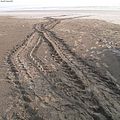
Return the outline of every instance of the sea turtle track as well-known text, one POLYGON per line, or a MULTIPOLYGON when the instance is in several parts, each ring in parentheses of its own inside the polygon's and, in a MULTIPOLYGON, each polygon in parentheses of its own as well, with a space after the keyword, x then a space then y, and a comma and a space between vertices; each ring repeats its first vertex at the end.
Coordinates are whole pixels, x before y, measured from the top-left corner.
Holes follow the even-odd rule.
MULTIPOLYGON (((55 33, 50 30, 60 23, 60 20, 47 17, 48 22, 33 25, 33 29, 34 31, 22 45, 15 50, 12 51, 7 58, 7 61, 11 68, 14 77, 10 78, 9 76, 8 78, 17 80, 14 82, 17 86, 17 88, 21 92, 19 93, 22 105, 22 110, 25 111, 23 119, 33 120, 38 120, 49 119, 54 120, 58 119, 79 120, 98 120, 96 119, 103 120, 116 120, 120 117, 119 112, 119 107, 115 107, 120 105, 119 101, 120 97, 120 87, 113 78, 106 74, 104 75, 99 72, 99 70, 94 67, 89 65, 87 62, 70 50, 69 46, 61 39, 57 37, 55 33), (41 96, 36 93, 35 88, 34 80, 40 76, 43 76, 44 79, 47 80, 50 85, 51 90, 55 97, 56 96, 64 101, 59 100, 53 104, 47 103, 48 108, 44 111, 47 113, 42 113, 41 108, 37 104, 43 101, 41 96), (48 69, 49 65, 42 61, 40 57, 37 57, 36 53, 42 42, 47 43, 51 57, 55 63, 59 65, 61 69, 57 69, 56 71, 48 69), (49 114, 51 109, 56 115, 54 116, 50 115, 51 119, 44 114, 49 114), (30 85, 34 86, 30 91, 29 89, 30 85), (60 73, 63 76, 59 76, 60 73), (36 97, 39 99, 36 101, 36 97), (66 103, 62 102, 65 101, 66 103)), ((23 113, 20 111, 19 115, 15 114, 15 118, 22 119, 21 114, 23 113)))

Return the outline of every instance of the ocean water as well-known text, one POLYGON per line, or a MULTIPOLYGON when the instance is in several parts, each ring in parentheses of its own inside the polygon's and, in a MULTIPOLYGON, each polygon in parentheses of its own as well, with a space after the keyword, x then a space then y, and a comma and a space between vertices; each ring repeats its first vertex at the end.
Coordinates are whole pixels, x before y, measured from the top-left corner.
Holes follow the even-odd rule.
POLYGON ((79 6, 77 7, 39 7, 41 8, 37 7, 27 8, 22 8, 25 10, 120 10, 120 6, 79 6))
POLYGON ((111 10, 116 11, 120 11, 120 6, 85 6, 71 7, 42 7, 28 6, 21 6, 23 7, 17 6, 12 7, 14 6, 3 6, 5 7, 0 7, 0 11, 14 11, 29 10, 104 10, 108 11, 111 10))

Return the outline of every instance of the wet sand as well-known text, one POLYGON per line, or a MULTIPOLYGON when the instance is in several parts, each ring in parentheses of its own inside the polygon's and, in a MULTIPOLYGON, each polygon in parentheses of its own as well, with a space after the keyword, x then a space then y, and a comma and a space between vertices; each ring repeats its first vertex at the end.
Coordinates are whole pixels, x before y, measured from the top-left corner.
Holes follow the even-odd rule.
POLYGON ((9 16, 0 16, 0 25, 2 29, 0 31, 0 67, 1 65, 0 72, 0 92, 0 98, 1 102, 0 113, 1 119, 6 120, 12 120, 16 119, 19 120, 23 119, 30 120, 58 120, 56 119, 65 120, 89 120, 119 120, 120 116, 120 101, 119 103, 120 95, 120 77, 119 73, 120 69, 120 50, 119 52, 120 44, 120 25, 108 22, 110 19, 96 19, 86 14, 79 15, 74 13, 69 12, 69 15, 61 13, 60 15, 53 13, 48 14, 43 18, 39 18, 37 14, 38 19, 34 18, 30 19, 23 15, 20 20, 16 15, 9 16), (47 17, 50 15, 51 17, 47 17))
POLYGON ((29 11, 25 10, 27 11, 14 11, 4 12, 0 12, 0 16, 8 16, 16 18, 31 19, 37 19, 45 17, 46 17, 50 16, 48 17, 64 18, 74 17, 79 16, 83 16, 87 19, 99 19, 107 21, 113 23, 120 24, 120 11, 118 10, 43 10, 29 11))

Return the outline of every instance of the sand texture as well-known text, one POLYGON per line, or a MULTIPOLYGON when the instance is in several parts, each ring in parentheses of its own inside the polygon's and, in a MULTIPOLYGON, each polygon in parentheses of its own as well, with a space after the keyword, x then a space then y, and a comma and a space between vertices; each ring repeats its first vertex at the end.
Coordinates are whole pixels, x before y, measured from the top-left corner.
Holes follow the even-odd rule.
POLYGON ((66 18, 58 18, 46 17, 42 19, 20 19, 8 17, 0 17, 0 65, 1 65, 0 74, 1 81, 0 82, 0 99, 1 103, 0 112, 1 120, 119 120, 120 118, 120 25, 109 23, 103 20, 93 19, 79 19, 78 17, 66 18))

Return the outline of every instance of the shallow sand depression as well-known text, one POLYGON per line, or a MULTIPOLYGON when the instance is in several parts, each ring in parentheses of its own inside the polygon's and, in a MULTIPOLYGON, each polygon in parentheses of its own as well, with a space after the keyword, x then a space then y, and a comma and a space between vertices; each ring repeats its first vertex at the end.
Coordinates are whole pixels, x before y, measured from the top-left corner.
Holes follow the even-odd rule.
POLYGON ((96 11, 57 11, 48 12, 41 11, 43 12, 29 12, 29 14, 24 12, 11 12, 8 17, 6 13, 2 14, 0 18, 0 92, 0 106, 0 119, 7 120, 25 120, 74 120, 119 120, 120 116, 120 73, 119 75, 120 69, 120 25, 118 24, 119 17, 116 19, 112 16, 118 16, 120 12, 96 11))

